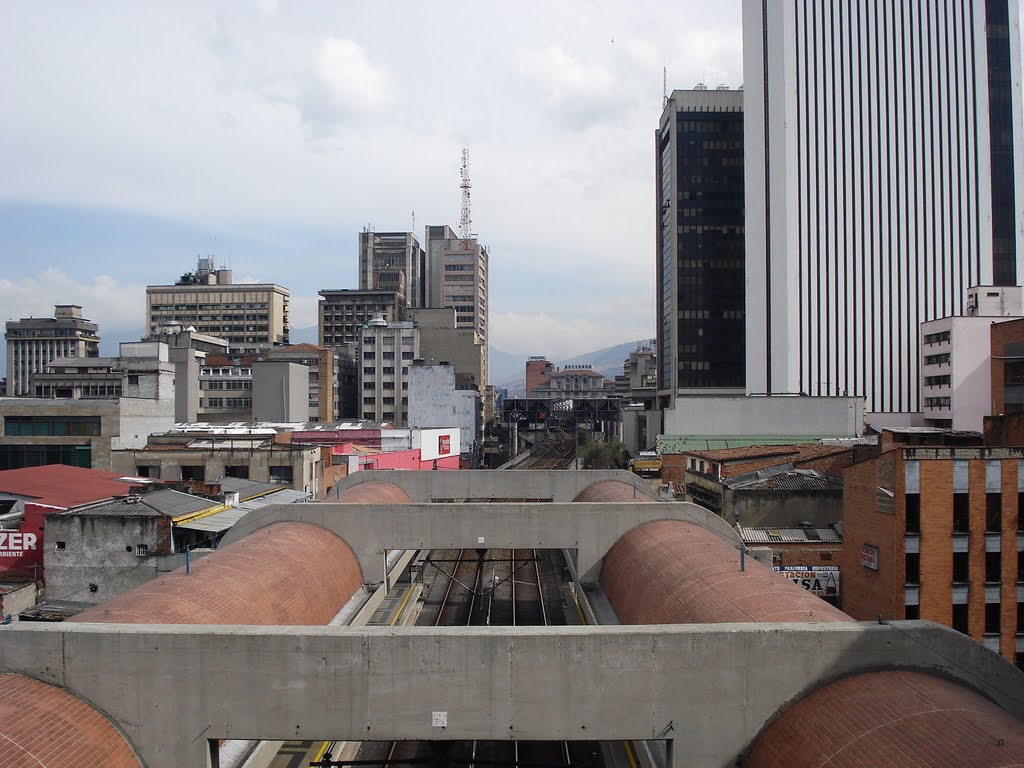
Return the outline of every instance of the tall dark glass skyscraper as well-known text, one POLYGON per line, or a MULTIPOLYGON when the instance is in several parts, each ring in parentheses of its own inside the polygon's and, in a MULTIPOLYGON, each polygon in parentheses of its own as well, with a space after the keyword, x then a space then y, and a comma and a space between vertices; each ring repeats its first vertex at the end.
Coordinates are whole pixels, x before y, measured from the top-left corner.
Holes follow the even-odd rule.
POLYGON ((669 406, 676 394, 742 392, 745 383, 743 91, 715 89, 674 90, 665 107, 656 136, 657 222, 657 276, 658 390, 661 403, 669 406))
POLYGON ((863 396, 874 412, 919 412, 920 322, 963 312, 968 288, 978 285, 1016 285, 1024 274, 1024 151, 1018 2, 1014 0, 743 0, 745 102, 747 269, 747 388, 752 393, 863 396))

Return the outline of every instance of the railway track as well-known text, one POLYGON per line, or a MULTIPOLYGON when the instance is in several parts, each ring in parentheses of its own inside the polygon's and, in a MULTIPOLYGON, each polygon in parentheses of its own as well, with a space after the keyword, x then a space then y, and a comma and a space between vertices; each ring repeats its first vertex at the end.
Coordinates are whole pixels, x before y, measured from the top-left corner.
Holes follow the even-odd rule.
MULTIPOLYGON (((425 562, 425 571, 434 573, 424 591, 424 603, 417 624, 439 626, 543 626, 566 623, 561 599, 560 580, 563 564, 561 552, 544 550, 465 550, 432 552, 425 562)), ((459 766, 541 768, 604 768, 600 749, 596 742, 530 742, 509 740, 464 742, 367 742, 344 764, 378 766, 424 764, 455 767, 459 766)))

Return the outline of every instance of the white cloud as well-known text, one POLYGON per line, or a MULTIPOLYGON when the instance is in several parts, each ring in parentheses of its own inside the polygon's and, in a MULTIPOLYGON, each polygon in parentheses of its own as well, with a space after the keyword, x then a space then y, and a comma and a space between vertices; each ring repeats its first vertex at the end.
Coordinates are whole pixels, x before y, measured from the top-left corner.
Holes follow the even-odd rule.
POLYGON ((122 340, 137 340, 144 333, 145 319, 145 286, 120 283, 109 275, 98 275, 87 281, 80 281, 57 268, 49 268, 36 275, 17 280, 0 279, 0 302, 4 315, 0 320, 14 320, 26 317, 53 317, 54 304, 81 304, 84 318, 99 324, 99 333, 104 346, 109 352, 112 344, 122 340))
POLYGON ((298 296, 292 295, 290 301, 290 321, 292 329, 300 329, 318 326, 319 321, 318 312, 318 297, 298 296))
POLYGON ((550 45, 540 49, 522 49, 516 52, 515 60, 522 75, 526 77, 535 93, 539 93, 551 116, 569 127, 584 128, 593 123, 616 114, 615 106, 620 99, 613 76, 608 70, 600 66, 585 66, 558 45, 550 45))

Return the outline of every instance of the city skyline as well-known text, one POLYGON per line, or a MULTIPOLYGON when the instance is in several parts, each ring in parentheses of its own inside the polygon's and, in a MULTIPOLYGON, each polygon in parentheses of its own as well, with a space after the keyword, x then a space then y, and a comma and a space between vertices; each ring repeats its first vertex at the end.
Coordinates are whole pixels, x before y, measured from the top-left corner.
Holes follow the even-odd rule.
POLYGON ((144 332, 144 285, 172 281, 205 254, 234 269, 239 281, 277 281, 293 293, 293 329, 315 328, 318 289, 357 285, 358 234, 367 224, 379 231, 413 231, 420 239, 427 224, 459 224, 459 147, 471 147, 475 230, 491 252, 491 345, 506 353, 563 358, 625 340, 655 336, 654 242, 651 131, 661 112, 663 66, 669 89, 742 84, 741 2, 710 7, 577 3, 551 8, 482 9, 451 3, 405 9, 407 23, 379 38, 379 11, 326 5, 287 10, 271 1, 162 9, 157 20, 132 4, 107 4, 104 17, 73 4, 0 8, 0 87, 8 107, 0 117, 0 159, 7 171, 0 183, 0 306, 7 308, 1 320, 50 315, 55 302, 79 303, 99 323, 105 352, 144 332), (459 37, 458 46, 438 43, 447 34, 459 37))
POLYGON ((426 224, 458 226, 460 148, 470 147, 474 229, 492 253, 492 345, 505 352, 565 357, 627 339, 654 336, 650 158, 651 130, 661 110, 663 66, 671 86, 707 81, 739 86, 739 4, 727 11, 590 4, 481 10, 456 3, 404 8, 403 25, 377 36, 383 16, 371 8, 305 7, 300 11, 266 4, 163 8, 157 20, 132 5, 107 5, 104 17, 75 6, 3 8, 0 87, 9 106, 0 120, 0 150, 7 173, 0 183, 0 247, 5 263, 0 300, 10 318, 51 313, 54 300, 81 303, 100 324, 104 344, 143 331, 145 284, 172 281, 206 254, 233 268, 237 279, 279 282, 292 292, 294 328, 315 327, 317 290, 357 284, 357 234, 369 224, 379 231, 413 231, 421 238, 426 224))

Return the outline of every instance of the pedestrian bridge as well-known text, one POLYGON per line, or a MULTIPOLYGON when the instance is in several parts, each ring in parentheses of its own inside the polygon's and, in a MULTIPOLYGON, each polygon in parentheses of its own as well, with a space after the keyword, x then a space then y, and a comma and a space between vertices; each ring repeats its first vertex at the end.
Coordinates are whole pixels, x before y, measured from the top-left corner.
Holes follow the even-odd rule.
POLYGON ((919 670, 950 678, 978 691, 1018 718, 1024 718, 1018 670, 967 636, 925 621, 890 623, 658 625, 538 628, 400 628, 209 626, 115 624, 21 624, 4 629, 0 653, 0 670, 24 674, 70 690, 111 718, 149 768, 217 765, 218 742, 225 739, 480 740, 666 739, 672 766, 731 766, 766 725, 789 704, 829 682, 852 674, 890 668, 919 670))

